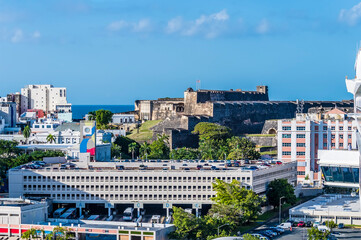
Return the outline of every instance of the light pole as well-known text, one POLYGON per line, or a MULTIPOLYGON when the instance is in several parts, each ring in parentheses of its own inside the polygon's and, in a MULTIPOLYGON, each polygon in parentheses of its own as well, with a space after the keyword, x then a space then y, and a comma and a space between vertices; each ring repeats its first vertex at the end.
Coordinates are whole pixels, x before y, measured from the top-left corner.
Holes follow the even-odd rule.
POLYGON ((281 202, 283 198, 285 198, 283 195, 281 198, 280 196, 279 203, 279 224, 281 224, 281 204, 282 206, 281 202))
POLYGON ((219 229, 230 224, 227 224, 229 223, 222 225, 217 228, 217 236, 219 236, 219 229))

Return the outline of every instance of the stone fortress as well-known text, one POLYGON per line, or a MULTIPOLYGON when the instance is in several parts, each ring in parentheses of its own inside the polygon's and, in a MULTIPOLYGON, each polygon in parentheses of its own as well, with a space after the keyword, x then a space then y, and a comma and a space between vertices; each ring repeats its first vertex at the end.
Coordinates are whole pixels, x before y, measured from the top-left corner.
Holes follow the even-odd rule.
POLYGON ((198 122, 211 122, 230 127, 235 135, 239 135, 247 133, 261 133, 266 120, 274 119, 295 118, 296 112, 303 113, 316 109, 321 111, 325 108, 331 108, 337 106, 338 108, 348 112, 353 106, 353 100, 333 101, 269 101, 268 86, 257 86, 256 91, 243 91, 240 89, 226 91, 214 90, 195 90, 188 88, 184 93, 184 98, 160 98, 157 100, 139 100, 135 101, 135 110, 138 115, 139 120, 143 121, 150 120, 163 120, 152 128, 154 135, 159 134, 167 134, 170 138, 170 145, 172 148, 185 146, 186 147, 194 147, 196 144, 196 137, 190 133, 198 122))

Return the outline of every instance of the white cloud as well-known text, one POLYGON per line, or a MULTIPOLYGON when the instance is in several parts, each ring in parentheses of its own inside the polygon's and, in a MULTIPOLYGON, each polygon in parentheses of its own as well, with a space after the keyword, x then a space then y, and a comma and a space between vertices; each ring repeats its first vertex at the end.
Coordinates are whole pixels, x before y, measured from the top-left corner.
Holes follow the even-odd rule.
POLYGON ((227 13, 226 9, 224 9, 219 12, 213 14, 207 15, 202 15, 198 18, 194 20, 190 21, 185 21, 180 17, 174 18, 169 21, 166 28, 166 32, 170 34, 173 33, 178 33, 182 35, 188 36, 201 35, 207 38, 212 38, 216 37, 222 33, 226 28, 226 23, 229 19, 229 15, 227 13))
POLYGON ((41 35, 39 31, 35 31, 32 35, 33 40, 34 39, 37 39, 41 37, 41 35))
POLYGON ((358 22, 361 17, 361 2, 359 3, 351 8, 352 9, 343 9, 340 11, 339 18, 340 21, 345 22, 350 25, 354 25, 358 22))
POLYGON ((116 21, 109 24, 107 28, 108 30, 113 31, 118 31, 127 27, 128 27, 128 23, 126 21, 120 20, 121 21, 116 21))
POLYGON ((261 20, 261 21, 256 28, 256 32, 260 34, 264 34, 269 32, 270 28, 270 26, 269 22, 265 19, 261 20))
POLYGON ((151 24, 149 19, 142 19, 137 22, 129 22, 122 20, 117 21, 110 23, 107 27, 108 30, 111 31, 115 31, 128 30, 134 32, 147 32, 151 30, 151 24))
POLYGON ((11 42, 16 43, 22 41, 24 37, 23 31, 20 29, 16 29, 18 30, 15 30, 11 38, 11 42))
POLYGON ((175 18, 174 18, 169 21, 168 22, 166 29, 166 32, 169 33, 173 33, 181 30, 181 29, 183 25, 183 19, 181 17, 177 17, 175 18))

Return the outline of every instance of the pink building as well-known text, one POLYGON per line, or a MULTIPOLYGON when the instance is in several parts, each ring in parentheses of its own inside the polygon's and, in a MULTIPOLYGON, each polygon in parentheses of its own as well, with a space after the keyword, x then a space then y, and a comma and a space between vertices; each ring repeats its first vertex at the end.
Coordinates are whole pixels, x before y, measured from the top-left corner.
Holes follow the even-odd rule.
POLYGON ((309 183, 316 186, 320 185, 321 175, 318 163, 318 149, 356 149, 356 122, 352 119, 348 119, 346 113, 336 108, 322 115, 318 114, 311 115, 307 114, 297 115, 296 119, 287 119, 278 121, 278 159, 287 162, 297 160, 297 179, 298 183, 309 183))

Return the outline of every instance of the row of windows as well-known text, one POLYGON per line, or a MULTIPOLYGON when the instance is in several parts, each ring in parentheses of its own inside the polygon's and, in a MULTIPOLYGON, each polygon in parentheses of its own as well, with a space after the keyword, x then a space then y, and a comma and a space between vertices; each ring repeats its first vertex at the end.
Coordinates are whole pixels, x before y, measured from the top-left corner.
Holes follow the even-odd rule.
MULTIPOLYGON (((296 129, 298 131, 305 131, 306 129, 306 127, 304 126, 297 126, 296 129)), ((282 126, 282 130, 287 131, 291 131, 291 126, 282 126)), ((328 127, 327 126, 323 126, 323 130, 326 131, 328 130, 328 127)), ((339 126, 339 130, 342 131, 344 130, 344 127, 343 126, 339 126)), ((336 127, 335 126, 331 126, 330 129, 332 130, 336 130, 336 127)), ((350 126, 348 126, 348 130, 351 131, 352 129, 352 127, 350 126)), ((318 130, 318 128, 316 125, 316 130, 318 130)))
POLYGON ((216 179, 227 181, 231 181, 235 179, 239 181, 250 180, 250 177, 191 177, 162 177, 142 176, 138 177, 134 176, 127 177, 129 176, 122 177, 114 176, 107 177, 109 176, 80 176, 82 177, 76 176, 53 176, 49 177, 45 176, 24 176, 23 179, 25 181, 36 181, 40 182, 41 181, 46 182, 44 181, 49 181, 74 182, 110 182, 139 182, 137 181, 144 182, 197 182, 195 181, 202 182, 212 182, 216 179))
MULTIPOLYGON (((296 143, 296 147, 304 147, 307 145, 304 143, 296 143)), ((285 147, 291 147, 291 143, 282 143, 282 146, 285 147)))
MULTIPOLYGON (((297 151, 296 154, 298 156, 305 156, 305 152, 303 151, 297 151)), ((291 152, 289 151, 284 151, 283 150, 282 155, 289 156, 291 155, 291 152)))
POLYGON ((214 195, 174 195, 168 194, 170 195, 160 194, 157 195, 139 194, 96 194, 92 195, 88 194, 54 194, 53 197, 58 200, 80 200, 78 199, 85 200, 129 200, 209 200, 210 198, 216 196, 214 195))
POLYGON ((76 185, 72 186, 68 185, 23 185, 24 190, 35 191, 47 191, 51 190, 56 191, 82 191, 80 190, 89 191, 146 191, 202 191, 211 191, 213 186, 165 186, 167 185, 144 186, 140 185, 140 186, 135 185, 117 186, 109 185, 111 186, 105 185, 90 185, 92 186, 86 185, 76 185))
MULTIPOLYGON (((305 138, 305 134, 296 134, 296 138, 301 139, 305 138)), ((282 134, 282 138, 291 138, 291 134, 282 134)), ((347 135, 348 139, 352 139, 352 135, 350 134, 347 135)), ((342 139, 343 139, 344 135, 343 137, 343 134, 339 134, 339 138, 342 139)), ((334 139, 336 135, 335 134, 331 134, 331 138, 334 139)), ((327 138, 327 134, 323 134, 323 138, 325 139, 327 138)))

